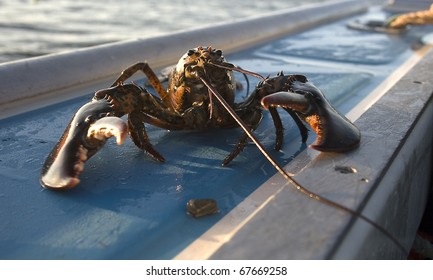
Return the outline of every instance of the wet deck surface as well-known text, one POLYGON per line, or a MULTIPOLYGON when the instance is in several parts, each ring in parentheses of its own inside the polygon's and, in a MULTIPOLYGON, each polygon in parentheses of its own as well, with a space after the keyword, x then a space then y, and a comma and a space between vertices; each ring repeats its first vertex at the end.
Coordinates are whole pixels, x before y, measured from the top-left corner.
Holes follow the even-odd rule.
MULTIPOLYGON (((172 258, 219 220, 275 173, 274 169, 253 145, 249 145, 229 167, 220 167, 221 161, 232 149, 241 133, 240 129, 171 132, 148 126, 149 135, 157 150, 165 156, 166 164, 156 163, 144 154, 128 139, 124 145, 119 147, 110 139, 104 149, 87 162, 78 187, 66 192, 55 192, 43 189, 39 186, 39 174, 44 160, 61 135, 74 112, 94 94, 89 92, 87 96, 8 118, 0 121, 0 221, 0 259, 163 259, 172 258), (192 198, 213 198, 218 202, 220 213, 201 219, 196 219, 186 214, 186 202, 192 198)), ((347 113, 399 65, 412 55, 415 40, 428 32, 428 28, 413 29, 403 36, 368 33, 347 29, 344 24, 352 18, 319 27, 263 45, 226 56, 228 60, 246 69, 266 75, 279 72, 304 74, 313 83, 323 90, 333 105, 343 113, 347 113)), ((308 145, 301 143, 300 134, 288 114, 281 112, 285 129, 285 145, 279 152, 273 150, 275 138, 274 129, 268 113, 255 133, 273 157, 284 166, 308 145)), ((315 135, 311 133, 307 144, 314 141, 315 135)), ((251 85, 257 84, 257 80, 250 78, 251 85)), ((246 92, 240 92, 238 99, 242 98, 246 92)), ((246 89, 245 80, 238 76, 246 89)))

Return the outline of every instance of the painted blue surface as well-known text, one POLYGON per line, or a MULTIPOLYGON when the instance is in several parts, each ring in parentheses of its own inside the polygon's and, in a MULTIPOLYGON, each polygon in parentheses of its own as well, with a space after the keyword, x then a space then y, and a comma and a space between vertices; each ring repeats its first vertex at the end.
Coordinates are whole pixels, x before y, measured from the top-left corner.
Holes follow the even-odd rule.
MULTIPOLYGON (((249 145, 229 167, 220 167, 221 160, 231 151, 242 132, 238 129, 171 132, 148 126, 149 135, 157 150, 165 156, 167 162, 162 165, 149 158, 128 139, 123 146, 117 146, 111 138, 104 148, 86 163, 84 172, 80 176, 81 182, 76 188, 66 192, 55 192, 41 188, 39 184, 39 174, 44 160, 61 135, 73 113, 93 96, 90 91, 88 96, 1 120, 0 127, 0 259, 161 259, 172 258, 196 238, 203 233, 276 172, 253 145, 249 145), (212 198, 217 200, 220 210, 218 214, 200 219, 195 219, 186 214, 185 203, 192 198, 212 198)), ((345 113, 373 88, 409 54, 407 38, 365 33, 343 28, 345 21, 341 21, 232 55, 227 56, 228 60, 250 70, 259 72, 265 75, 283 70, 287 73, 302 73, 323 90, 334 105, 345 113), (338 33, 343 32, 347 40, 333 40, 338 33), (362 44, 349 44, 353 39, 368 43, 362 44), (358 67, 351 67, 351 63, 357 63, 358 67)), ((268 113, 255 134, 280 165, 284 165, 307 146, 301 142, 298 130, 289 116, 281 112, 285 126, 285 143, 282 151, 274 151, 274 129, 268 113)), ((315 135, 310 133, 309 143, 314 141, 315 135)), ((258 82, 251 78, 252 85, 258 82)), ((246 82, 239 76, 240 81, 246 82)))

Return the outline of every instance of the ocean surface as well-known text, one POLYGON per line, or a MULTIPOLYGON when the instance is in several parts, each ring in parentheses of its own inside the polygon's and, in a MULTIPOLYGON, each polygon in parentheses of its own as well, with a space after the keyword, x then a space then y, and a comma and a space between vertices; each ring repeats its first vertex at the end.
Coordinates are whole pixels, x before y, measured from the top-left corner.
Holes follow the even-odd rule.
POLYGON ((129 39, 150 37, 179 30, 190 29, 267 13, 274 11, 307 5, 332 0, 276 0, 270 1, 256 0, 244 1, 222 0, 193 1, 181 0, 143 0, 139 1, 99 0, 0 0, 0 63, 47 54, 129 39))

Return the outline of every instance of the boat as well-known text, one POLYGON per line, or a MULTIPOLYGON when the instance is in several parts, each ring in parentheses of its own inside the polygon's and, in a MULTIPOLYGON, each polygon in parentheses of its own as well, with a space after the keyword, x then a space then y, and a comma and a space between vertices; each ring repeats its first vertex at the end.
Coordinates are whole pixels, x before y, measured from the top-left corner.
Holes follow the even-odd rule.
MULTIPOLYGON (((413 27, 402 34, 389 34, 351 29, 346 26, 356 20, 385 19, 392 13, 407 11, 401 0, 387 6, 371 6, 369 1, 344 0, 310 5, 217 25, 168 34, 146 39, 136 39, 0 64, 0 186, 0 259, 200 259, 405 259, 412 245, 426 205, 431 182, 433 98, 433 78, 430 74, 433 67, 432 43, 426 40, 433 30, 430 26, 413 27), (382 228, 387 234, 357 216, 324 204, 301 193, 273 167, 254 145, 250 145, 227 167, 221 167, 221 161, 230 151, 243 131, 239 129, 200 131, 168 131, 148 126, 149 137, 167 161, 161 164, 147 157, 129 141, 119 147, 112 140, 85 165, 80 184, 70 191, 58 192, 41 188, 39 178, 43 163, 77 109, 90 100, 96 90, 109 87, 124 68, 144 59, 157 71, 173 65, 187 50, 197 46, 211 46, 222 50, 229 62, 264 75, 274 75, 282 70, 286 73, 302 74, 323 91, 331 103, 361 130, 361 145, 348 153, 323 153, 308 147, 316 138, 310 131, 308 142, 304 144, 290 116, 284 116, 285 140, 282 151, 273 151, 275 136, 270 117, 267 113, 255 134, 279 164, 305 187, 366 217, 382 228), (186 213, 187 200, 211 197, 217 201, 219 210, 216 214, 196 219, 186 213)), ((249 85, 242 75, 236 75, 245 92, 249 85)), ((137 84, 145 83, 142 75, 133 76, 137 84)), ((251 88, 260 81, 251 77, 249 81, 251 88)))

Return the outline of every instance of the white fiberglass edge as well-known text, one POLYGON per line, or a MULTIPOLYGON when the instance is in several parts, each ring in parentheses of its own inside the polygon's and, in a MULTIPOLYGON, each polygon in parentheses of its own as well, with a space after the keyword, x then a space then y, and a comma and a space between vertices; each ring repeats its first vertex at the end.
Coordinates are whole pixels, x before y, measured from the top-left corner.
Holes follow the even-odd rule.
POLYGON ((305 6, 276 12, 261 16, 221 24, 203 28, 184 31, 146 39, 138 39, 86 48, 75 51, 38 57, 0 64, 0 119, 32 109, 40 108, 45 106, 76 97, 79 92, 83 94, 105 87, 125 68, 137 62, 146 60, 154 69, 172 65, 189 49, 198 46, 212 46, 223 50, 225 54, 239 50, 292 33, 361 12, 367 9, 367 3, 362 1, 345 0, 305 6))
POLYGON ((411 69, 420 61, 431 48, 431 45, 425 45, 412 55, 405 61, 378 86, 373 90, 361 101, 351 110, 346 114, 346 117, 353 121, 357 119, 375 103, 399 80, 411 69))

